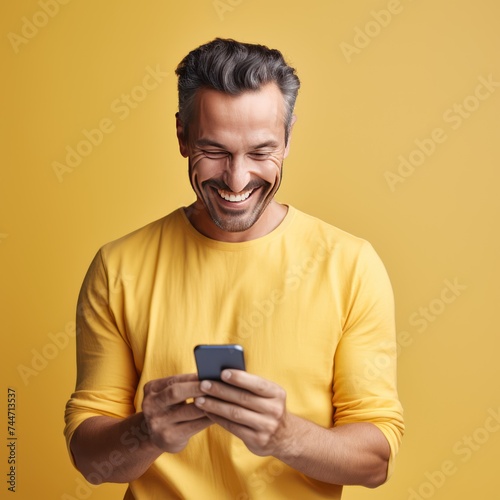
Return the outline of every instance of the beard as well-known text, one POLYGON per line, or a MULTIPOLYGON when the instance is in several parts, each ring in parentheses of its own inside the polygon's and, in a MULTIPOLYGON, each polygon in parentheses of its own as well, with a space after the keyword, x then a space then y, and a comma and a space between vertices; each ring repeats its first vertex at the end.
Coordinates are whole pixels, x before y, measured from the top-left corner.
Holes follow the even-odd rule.
POLYGON ((218 189, 222 189, 228 191, 232 191, 225 184, 218 181, 211 180, 203 182, 200 190, 203 194, 202 200, 211 218, 215 225, 224 231, 231 232, 240 232, 245 231, 252 227, 259 219, 269 204, 272 198, 270 191, 273 186, 269 183, 260 181, 258 182, 250 182, 243 191, 253 190, 248 201, 252 204, 247 208, 225 207, 218 203, 219 199, 223 200, 218 193, 218 189))
POLYGON ((190 180, 193 189, 197 195, 200 206, 199 210, 205 210, 215 225, 220 229, 227 232, 242 232, 251 228, 260 218, 274 197, 280 186, 282 177, 282 167, 280 170, 280 176, 276 179, 276 183, 272 184, 262 179, 251 180, 241 192, 252 190, 248 200, 245 201, 245 207, 238 208, 236 202, 234 207, 228 206, 221 196, 219 195, 218 190, 233 192, 221 179, 208 179, 200 184, 197 180, 196 175, 192 176, 192 168, 189 164, 190 180))

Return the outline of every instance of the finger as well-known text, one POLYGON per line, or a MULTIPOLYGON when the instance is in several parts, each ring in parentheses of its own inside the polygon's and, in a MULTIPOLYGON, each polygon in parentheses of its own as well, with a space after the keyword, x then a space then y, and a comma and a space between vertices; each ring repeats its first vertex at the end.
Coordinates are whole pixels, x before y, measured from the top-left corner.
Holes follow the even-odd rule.
POLYGON ((206 416, 199 419, 187 422, 183 422, 175 425, 167 424, 159 419, 155 420, 150 423, 150 430, 153 442, 159 447, 171 453, 176 453, 184 449, 188 441, 192 436, 215 423, 206 416))
POLYGON ((145 391, 158 392, 162 390, 170 385, 175 383, 195 381, 198 380, 197 374, 192 373, 190 374, 183 374, 152 380, 145 384, 144 389, 145 391))
POLYGON ((258 396, 247 390, 236 387, 223 383, 219 383, 211 381, 202 381, 199 388, 206 394, 223 401, 234 403, 242 407, 250 409, 257 412, 265 413, 270 401, 269 399, 258 396))
POLYGON ((158 416, 163 419, 167 415, 169 423, 179 423, 191 421, 204 418, 206 415, 204 411, 196 406, 193 402, 189 404, 182 404, 170 406, 165 407, 163 415, 158 416))
POLYGON ((169 406, 183 403, 203 394, 200 388, 200 385, 198 381, 184 382, 178 382, 174 381, 156 393, 149 393, 149 396, 155 400, 160 406, 169 406))
POLYGON ((178 384, 173 384, 165 388, 156 394, 156 397, 166 405, 180 404, 197 397, 203 394, 198 381, 191 382, 186 382, 178 384))
POLYGON ((221 376, 222 382, 245 389, 259 396, 268 398, 279 397, 283 395, 284 391, 280 386, 270 381, 258 376, 242 370, 227 369, 222 371, 221 376))
POLYGON ((237 405, 221 401, 213 398, 202 397, 195 399, 195 405, 206 412, 209 418, 220 417, 227 421, 253 429, 257 431, 269 431, 273 425, 273 421, 271 417, 267 415, 259 413, 237 405))
POLYGON ((207 416, 215 423, 219 425, 235 436, 241 439, 251 452, 259 456, 271 455, 276 448, 276 443, 283 441, 277 436, 275 427, 269 426, 262 429, 256 429, 227 419, 218 415, 207 413, 207 416))
POLYGON ((255 430, 242 424, 231 421, 222 417, 218 415, 212 414, 208 414, 208 418, 214 423, 218 424, 232 434, 239 438, 246 443, 253 442, 256 438, 257 434, 255 430))
POLYGON ((192 422, 190 428, 191 432, 190 436, 192 436, 205 429, 214 424, 214 422, 206 416, 202 419, 199 419, 195 421, 192 422))
POLYGON ((148 416, 169 414, 175 416, 178 412, 180 416, 175 418, 175 421, 181 421, 185 412, 189 416, 195 409, 191 399, 203 394, 199 386, 199 382, 185 382, 171 385, 157 393, 152 392, 145 389, 145 393, 142 405, 142 409, 148 416))
POLYGON ((207 415, 203 415, 203 417, 195 420, 180 423, 176 425, 175 429, 179 434, 183 434, 188 437, 190 437, 195 434, 208 427, 214 423, 207 415))

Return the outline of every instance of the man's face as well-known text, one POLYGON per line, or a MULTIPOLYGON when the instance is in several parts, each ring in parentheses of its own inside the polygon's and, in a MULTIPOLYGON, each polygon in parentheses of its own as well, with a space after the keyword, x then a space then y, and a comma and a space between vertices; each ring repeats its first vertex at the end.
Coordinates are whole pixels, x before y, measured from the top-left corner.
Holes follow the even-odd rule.
MULTIPOLYGON (((196 97, 194 115, 189 127, 189 138, 184 138, 182 126, 178 121, 178 134, 181 152, 189 161, 190 182, 198 198, 190 218, 198 230, 207 236, 222 239, 234 240, 228 233, 255 232, 256 226, 268 225, 271 219, 281 212, 271 202, 280 185, 283 159, 288 155, 288 148, 285 144, 285 133, 284 120, 285 106, 282 94, 276 84, 269 84, 256 91, 248 91, 234 97, 208 88, 200 90, 196 97)), ((242 233, 237 239, 246 239, 242 233)))

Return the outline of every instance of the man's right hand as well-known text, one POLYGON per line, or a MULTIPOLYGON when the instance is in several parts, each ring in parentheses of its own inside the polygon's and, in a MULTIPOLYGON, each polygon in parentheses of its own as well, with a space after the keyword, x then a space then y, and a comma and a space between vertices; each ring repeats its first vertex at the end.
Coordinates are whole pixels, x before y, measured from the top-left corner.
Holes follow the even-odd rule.
POLYGON ((155 460, 164 452, 174 453, 179 452, 185 448, 190 438, 213 423, 203 411, 187 400, 201 396, 200 383, 196 374, 183 374, 151 381, 145 385, 142 411, 123 419, 106 416, 91 417, 81 423, 74 433, 71 442, 71 450, 78 468, 91 484, 100 484, 104 482, 114 482, 123 483, 130 482, 143 475, 155 460), (146 422, 149 436, 141 435, 137 442, 139 448, 126 446, 123 441, 123 437, 134 433, 133 429, 143 429, 146 422), (122 460, 119 465, 111 464, 108 457, 119 452, 122 460), (96 468, 96 464, 109 464, 106 475, 96 468))
POLYGON ((144 387, 144 397, 142 405, 143 414, 150 433, 150 441, 164 452, 175 453, 182 451, 186 446, 190 438, 213 423, 205 414, 191 402, 186 401, 204 395, 200 388, 200 383, 196 374, 183 374, 150 381, 144 387))

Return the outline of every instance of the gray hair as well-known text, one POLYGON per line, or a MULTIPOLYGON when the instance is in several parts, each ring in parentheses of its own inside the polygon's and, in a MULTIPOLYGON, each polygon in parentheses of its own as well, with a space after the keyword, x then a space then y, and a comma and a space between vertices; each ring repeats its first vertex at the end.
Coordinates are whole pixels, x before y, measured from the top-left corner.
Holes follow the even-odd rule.
POLYGON ((285 104, 285 143, 288 143, 294 107, 300 85, 300 81, 294 68, 287 65, 280 51, 261 45, 241 43, 231 39, 216 39, 193 50, 181 61, 176 70, 178 78, 179 118, 183 125, 184 132, 187 138, 189 124, 193 116, 193 107, 196 94, 199 89, 206 88, 212 89, 233 95, 238 95, 245 91, 260 89, 263 85, 273 82, 277 84, 283 96, 285 104))

